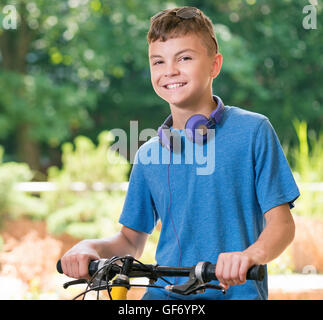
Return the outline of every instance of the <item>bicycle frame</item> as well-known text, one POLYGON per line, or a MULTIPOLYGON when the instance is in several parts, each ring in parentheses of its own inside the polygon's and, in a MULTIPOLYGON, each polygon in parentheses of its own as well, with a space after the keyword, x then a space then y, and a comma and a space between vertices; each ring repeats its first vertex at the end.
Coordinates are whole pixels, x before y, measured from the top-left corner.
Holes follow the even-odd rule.
POLYGON ((128 288, 121 286, 117 286, 112 288, 111 293, 112 300, 127 300, 128 288))

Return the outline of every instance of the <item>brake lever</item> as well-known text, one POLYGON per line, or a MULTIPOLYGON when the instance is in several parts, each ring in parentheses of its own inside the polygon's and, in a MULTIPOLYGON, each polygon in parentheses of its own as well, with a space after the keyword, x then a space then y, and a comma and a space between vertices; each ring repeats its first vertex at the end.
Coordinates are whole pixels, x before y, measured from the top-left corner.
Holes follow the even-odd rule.
POLYGON ((187 295, 200 293, 204 293, 207 288, 215 289, 220 290, 224 294, 226 294, 226 290, 222 286, 214 284, 205 283, 201 284, 193 283, 194 282, 188 283, 189 281, 185 283, 186 284, 176 286, 172 285, 166 286, 165 289, 172 292, 184 295, 187 295))
POLYGON ((77 279, 79 280, 74 280, 67 282, 63 284, 63 288, 66 289, 70 286, 73 285, 82 284, 86 283, 89 284, 89 281, 85 279, 77 279))
POLYGON ((195 288, 193 288, 185 294, 190 294, 200 292, 202 291, 203 292, 208 288, 220 290, 224 294, 226 294, 226 290, 222 286, 214 284, 205 283, 201 284, 195 288))
POLYGON ((196 288, 199 284, 199 281, 195 276, 194 270, 193 269, 190 273, 188 281, 181 285, 169 285, 165 286, 165 289, 172 292, 184 295, 187 295, 191 293, 197 294, 194 292, 196 288))
POLYGON ((195 294, 200 293, 204 293, 206 288, 210 288, 220 290, 224 295, 227 291, 222 286, 214 284, 206 283, 203 282, 196 277, 194 268, 192 269, 189 275, 189 280, 185 283, 181 285, 171 285, 165 286, 165 289, 172 292, 184 295, 195 294))

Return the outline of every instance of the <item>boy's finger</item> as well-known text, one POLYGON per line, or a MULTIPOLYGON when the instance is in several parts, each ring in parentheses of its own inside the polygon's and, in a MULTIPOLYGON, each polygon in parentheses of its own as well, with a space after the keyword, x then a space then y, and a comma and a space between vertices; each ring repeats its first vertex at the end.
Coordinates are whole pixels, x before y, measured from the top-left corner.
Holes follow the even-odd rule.
POLYGON ((228 290, 230 286, 228 284, 224 284, 220 282, 219 284, 222 288, 223 286, 223 289, 228 290))
POLYGON ((217 279, 220 283, 224 281, 223 276, 223 268, 224 264, 223 261, 219 255, 218 261, 217 259, 216 269, 215 271, 217 279))
POLYGON ((246 282, 246 276, 248 269, 250 266, 248 261, 247 260, 243 260, 240 265, 239 274, 240 281, 243 283, 246 282))
POLYGON ((239 273, 240 269, 240 265, 241 261, 239 258, 236 258, 232 260, 231 271, 231 280, 235 283, 233 284, 238 284, 240 281, 239 273))

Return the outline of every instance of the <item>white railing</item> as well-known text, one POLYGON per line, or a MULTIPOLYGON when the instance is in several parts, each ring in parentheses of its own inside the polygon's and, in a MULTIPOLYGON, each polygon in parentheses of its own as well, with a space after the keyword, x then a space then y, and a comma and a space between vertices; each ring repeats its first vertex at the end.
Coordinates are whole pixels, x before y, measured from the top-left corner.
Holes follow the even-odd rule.
POLYGON ((301 190, 314 191, 323 191, 323 182, 316 182, 308 183, 304 182, 302 183, 298 183, 298 185, 301 190))
MULTIPOLYGON (((82 191, 91 190, 95 191, 116 190, 127 191, 128 187, 128 182, 117 183, 113 183, 105 184, 107 183, 96 182, 90 185, 86 183, 82 182, 74 182, 69 185, 70 190, 75 191, 82 191)), ((22 182, 16 184, 14 188, 18 191, 38 193, 43 192, 53 191, 57 190, 58 186, 54 183, 50 182, 22 182)))
MULTIPOLYGON (((106 183, 96 182, 90 185, 86 183, 82 182, 73 182, 70 186, 70 190, 75 191, 83 191, 90 190, 97 191, 112 190, 116 190, 127 191, 128 187, 128 182, 116 183, 106 183)), ((15 190, 19 191, 28 192, 38 193, 43 192, 53 191, 57 190, 57 184, 50 182, 20 182, 15 185, 15 190)), ((323 182, 312 182, 310 183, 297 183, 300 189, 301 190, 314 191, 318 191, 323 192, 323 182)))

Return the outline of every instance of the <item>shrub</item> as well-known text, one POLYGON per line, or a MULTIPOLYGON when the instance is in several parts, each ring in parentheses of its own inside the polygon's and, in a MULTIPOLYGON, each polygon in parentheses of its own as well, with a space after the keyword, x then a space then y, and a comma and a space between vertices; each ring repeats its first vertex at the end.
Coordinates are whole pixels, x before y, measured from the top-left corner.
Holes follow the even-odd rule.
POLYGON ((2 162, 4 151, 3 147, 0 146, 0 182, 1 180, 0 189, 0 218, 3 219, 6 215, 12 218, 16 218, 23 215, 29 216, 35 218, 45 217, 47 215, 48 211, 47 205, 39 199, 31 195, 15 189, 15 183, 32 181, 33 173, 28 164, 11 162, 4 163, 2 162))
POLYGON ((299 185, 301 194, 300 198, 296 202, 295 210, 298 215, 323 218, 323 213, 322 208, 323 202, 322 191, 311 187, 311 183, 323 182, 323 131, 318 136, 313 132, 308 133, 306 122, 302 122, 295 120, 294 125, 298 137, 299 143, 299 147, 290 151, 290 155, 294 161, 294 167, 293 169, 295 178, 299 185))
POLYGON ((74 143, 65 143, 62 148, 62 168, 53 167, 49 168, 48 175, 48 181, 53 182, 58 186, 57 190, 52 192, 43 193, 42 198, 50 208, 50 212, 47 222, 48 230, 53 233, 57 234, 65 232, 77 238, 94 238, 106 236, 113 234, 118 230, 118 225, 117 221, 121 211, 125 196, 125 192, 104 190, 105 191, 97 191, 92 189, 93 184, 99 182, 105 184, 127 181, 130 168, 130 164, 125 159, 120 156, 120 161, 114 164, 108 161, 108 157, 116 159, 119 155, 115 151, 111 150, 110 145, 114 141, 114 137, 109 131, 104 131, 98 137, 98 145, 96 146, 89 138, 82 136, 75 138, 74 143), (74 191, 70 189, 71 184, 76 182, 81 182, 86 184, 86 189, 83 191, 74 191))

